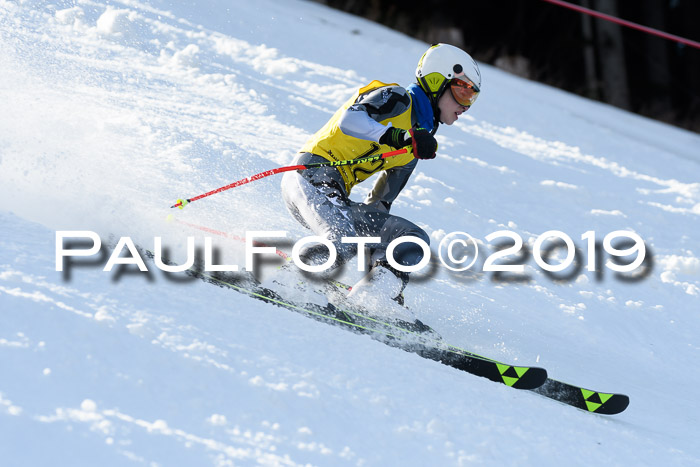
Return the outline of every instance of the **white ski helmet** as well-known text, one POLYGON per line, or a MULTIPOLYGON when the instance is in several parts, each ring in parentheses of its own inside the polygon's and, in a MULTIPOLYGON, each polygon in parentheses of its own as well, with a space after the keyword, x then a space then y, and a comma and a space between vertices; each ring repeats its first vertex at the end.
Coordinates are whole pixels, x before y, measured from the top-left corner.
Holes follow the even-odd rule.
POLYGON ((475 101, 481 87, 481 75, 478 65, 470 55, 455 46, 440 43, 430 47, 421 58, 416 69, 416 76, 419 85, 426 93, 435 106, 438 100, 446 89, 451 80, 460 80, 468 84, 473 90, 472 96, 469 100, 469 106, 475 101))

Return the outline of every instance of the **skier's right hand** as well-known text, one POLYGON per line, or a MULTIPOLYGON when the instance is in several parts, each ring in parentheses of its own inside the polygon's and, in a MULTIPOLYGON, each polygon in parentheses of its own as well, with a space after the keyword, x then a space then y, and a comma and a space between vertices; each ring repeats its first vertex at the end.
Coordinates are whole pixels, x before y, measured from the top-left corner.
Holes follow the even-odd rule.
POLYGON ((408 146, 412 146, 414 156, 419 159, 431 159, 436 158, 437 142, 433 135, 428 131, 422 128, 416 129, 412 129, 408 131, 393 127, 389 127, 379 140, 379 143, 388 145, 398 149, 408 146))

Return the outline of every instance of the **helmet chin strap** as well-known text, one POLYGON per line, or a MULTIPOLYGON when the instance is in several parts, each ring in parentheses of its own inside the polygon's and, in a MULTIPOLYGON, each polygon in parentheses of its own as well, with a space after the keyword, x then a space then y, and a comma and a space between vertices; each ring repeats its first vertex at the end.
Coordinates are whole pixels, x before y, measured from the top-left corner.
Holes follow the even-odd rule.
POLYGON ((433 105, 434 121, 433 128, 431 132, 432 135, 435 135, 436 132, 440 123, 442 123, 440 117, 441 112, 438 105, 439 97, 434 101, 433 105))

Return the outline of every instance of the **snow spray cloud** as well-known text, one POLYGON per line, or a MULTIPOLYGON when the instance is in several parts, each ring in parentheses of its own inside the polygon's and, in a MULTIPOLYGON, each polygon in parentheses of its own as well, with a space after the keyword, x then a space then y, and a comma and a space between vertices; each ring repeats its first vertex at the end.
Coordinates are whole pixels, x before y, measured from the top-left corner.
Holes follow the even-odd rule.
MULTIPOLYGON (((437 260, 426 242, 415 236, 400 237, 389 243, 386 249, 386 261, 396 270, 409 273, 422 272, 429 264, 437 262, 453 273, 468 272, 491 273, 494 282, 530 282, 533 276, 526 274, 526 263, 531 259, 546 276, 557 281, 574 281, 584 269, 595 274, 597 280, 601 280, 605 269, 613 271, 618 279, 632 283, 650 276, 653 265, 652 255, 644 240, 636 232, 621 230, 610 232, 599 242, 595 231, 587 231, 579 237, 585 244, 585 254, 574 242, 571 237, 562 231, 550 230, 538 236, 531 247, 525 244, 521 236, 513 231, 499 230, 484 237, 494 251, 487 255, 480 255, 480 243, 485 250, 485 245, 466 232, 453 232, 444 236, 438 246, 437 260), (423 257, 418 264, 409 266, 398 263, 394 257, 395 248, 406 242, 418 244, 423 251, 423 257), (550 260, 561 256, 562 250, 566 256, 555 264, 550 260), (498 238, 506 241, 497 243, 498 238)), ((141 252, 130 237, 120 237, 111 253, 107 254, 97 233, 90 231, 56 231, 55 269, 69 279, 71 268, 81 264, 72 258, 90 258, 86 264, 93 265, 104 264, 103 271, 111 272, 115 266, 136 266, 140 272, 149 272, 141 252), (73 239, 79 242, 66 243, 66 239, 73 239)), ((307 236, 295 242, 292 249, 291 259, 298 268, 309 273, 322 273, 328 271, 337 260, 336 245, 322 236, 307 236), (302 262, 301 251, 309 244, 323 244, 330 254, 324 264, 312 265, 302 262)), ((261 245, 258 239, 287 238, 287 231, 247 231, 245 237, 245 270, 254 274, 256 267, 255 255, 276 255, 281 251, 273 246, 261 245)), ((181 273, 193 269, 197 259, 194 236, 187 238, 187 260, 181 264, 173 264, 163 258, 162 237, 154 237, 152 253, 145 255, 154 260, 155 267, 166 273, 181 273)), ((367 247, 381 243, 380 237, 342 237, 341 243, 357 245, 357 270, 365 272, 367 247)), ((215 264, 212 237, 204 237, 204 272, 239 272, 239 265, 215 264)))

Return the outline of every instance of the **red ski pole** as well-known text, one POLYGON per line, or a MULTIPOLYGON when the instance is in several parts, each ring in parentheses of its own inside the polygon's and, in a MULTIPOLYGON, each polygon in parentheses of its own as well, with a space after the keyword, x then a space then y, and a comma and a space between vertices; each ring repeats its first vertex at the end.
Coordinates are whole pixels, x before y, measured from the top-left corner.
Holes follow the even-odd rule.
POLYGON ((314 163, 281 167, 265 171, 221 187, 203 194, 187 199, 178 199, 176 203, 170 208, 178 208, 182 209, 188 204, 195 201, 251 182, 257 180, 276 174, 296 170, 305 170, 319 167, 352 165, 384 159, 409 152, 409 148, 404 148, 398 150, 356 159, 324 162, 320 163, 314 163))

